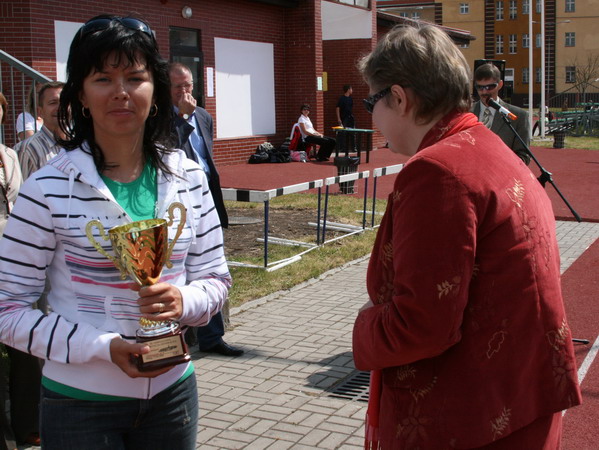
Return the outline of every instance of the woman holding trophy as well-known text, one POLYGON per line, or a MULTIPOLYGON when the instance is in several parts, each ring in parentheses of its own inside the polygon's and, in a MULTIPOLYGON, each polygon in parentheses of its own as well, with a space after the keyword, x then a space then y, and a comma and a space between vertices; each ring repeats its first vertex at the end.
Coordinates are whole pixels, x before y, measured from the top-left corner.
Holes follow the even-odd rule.
POLYGON ((223 306, 231 281, 223 251, 222 231, 204 173, 197 164, 169 146, 172 111, 167 64, 160 56, 150 26, 134 17, 97 16, 82 26, 73 40, 67 64, 68 79, 61 97, 59 117, 67 135, 62 153, 26 180, 0 243, 0 341, 44 359, 41 408, 41 441, 44 449, 134 449, 195 448, 198 413, 196 382, 180 331, 187 326, 202 326, 223 306), (30 307, 43 291, 46 276, 52 286, 47 298, 52 311, 47 316, 30 307))

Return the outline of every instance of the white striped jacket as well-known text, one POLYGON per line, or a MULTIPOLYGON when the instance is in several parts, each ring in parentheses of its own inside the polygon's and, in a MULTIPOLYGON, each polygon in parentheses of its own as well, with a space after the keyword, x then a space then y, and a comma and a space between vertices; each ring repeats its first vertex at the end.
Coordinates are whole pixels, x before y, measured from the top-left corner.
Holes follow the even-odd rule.
MULTIPOLYGON (((24 183, 0 243, 0 340, 6 344, 46 360, 43 373, 48 378, 79 389, 103 394, 140 398, 150 398, 176 381, 187 368, 182 364, 154 379, 130 378, 111 362, 109 348, 110 340, 119 334, 125 339, 134 339, 140 313, 136 302, 137 294, 128 287, 131 279, 123 280, 112 262, 95 250, 85 233, 87 223, 95 219, 100 221, 106 230, 131 221, 125 211, 119 206, 99 175, 89 152, 85 147, 67 152, 63 150, 43 168, 36 172, 24 183), (52 311, 47 316, 31 307, 43 291, 46 275, 52 285, 47 299, 52 311)), ((179 287, 183 297, 182 325, 198 326, 207 324, 211 316, 220 310, 226 298, 231 281, 223 251, 223 234, 204 172, 196 163, 186 158, 182 150, 164 154, 163 160, 177 177, 158 171, 158 197, 156 217, 165 217, 168 207, 175 201, 183 203, 187 211, 186 225, 174 248, 171 259, 173 268, 164 268, 161 279, 179 287)), ((112 255, 110 244, 96 235, 96 239, 112 255)), ((179 217, 169 228, 169 238, 174 237, 179 217)))

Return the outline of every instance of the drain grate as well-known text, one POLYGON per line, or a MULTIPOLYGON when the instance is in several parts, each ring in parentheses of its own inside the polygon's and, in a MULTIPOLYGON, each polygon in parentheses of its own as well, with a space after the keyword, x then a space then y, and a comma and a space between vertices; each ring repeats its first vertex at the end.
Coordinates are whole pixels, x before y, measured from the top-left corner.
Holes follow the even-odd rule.
POLYGON ((329 395, 330 397, 346 399, 363 402, 368 402, 369 394, 369 388, 370 372, 366 371, 358 371, 349 376, 348 378, 334 388, 329 395))

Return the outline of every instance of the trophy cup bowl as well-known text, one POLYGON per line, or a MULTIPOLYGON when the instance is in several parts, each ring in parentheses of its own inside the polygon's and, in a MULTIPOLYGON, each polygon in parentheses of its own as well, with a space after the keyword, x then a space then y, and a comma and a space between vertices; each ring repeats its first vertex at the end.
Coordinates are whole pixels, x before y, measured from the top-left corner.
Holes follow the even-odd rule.
MULTIPOLYGON (((141 286, 147 286, 157 283, 160 278, 164 266, 171 267, 170 257, 175 243, 180 235, 185 224, 186 214, 184 206, 177 202, 168 207, 169 221, 162 219, 151 219, 138 221, 112 228, 106 234, 100 221, 96 220, 90 221, 86 227, 87 237, 96 250, 111 260, 120 271, 122 280, 130 277, 141 286), (173 222, 173 213, 175 209, 180 209, 180 220, 175 237, 169 245, 168 228, 173 222), (115 256, 109 255, 96 240, 93 234, 93 227, 98 228, 100 236, 105 240, 110 240, 115 256)), ((150 352, 135 359, 139 371, 150 371, 187 362, 191 360, 179 323, 170 320, 155 321, 141 317, 139 321, 140 327, 136 332, 136 342, 148 344, 150 352)))

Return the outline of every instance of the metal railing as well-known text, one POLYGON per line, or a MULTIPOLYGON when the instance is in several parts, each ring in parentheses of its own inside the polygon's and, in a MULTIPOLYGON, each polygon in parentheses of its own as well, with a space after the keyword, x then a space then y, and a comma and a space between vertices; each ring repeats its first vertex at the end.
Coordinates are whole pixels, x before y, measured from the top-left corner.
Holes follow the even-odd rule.
MULTIPOLYGON (((10 147, 14 146, 18 141, 16 126, 17 118, 19 114, 26 111, 33 112, 32 116, 37 117, 37 95, 32 95, 32 111, 28 111, 29 95, 30 92, 37 92, 37 85, 52 81, 51 79, 39 72, 2 50, 0 50, 0 90, 6 98, 9 106, 5 123, 0 129, 0 142, 10 147)), ((34 131, 37 131, 37 122, 34 122, 34 131)), ((23 130, 25 127, 25 117, 23 114, 23 130)))

